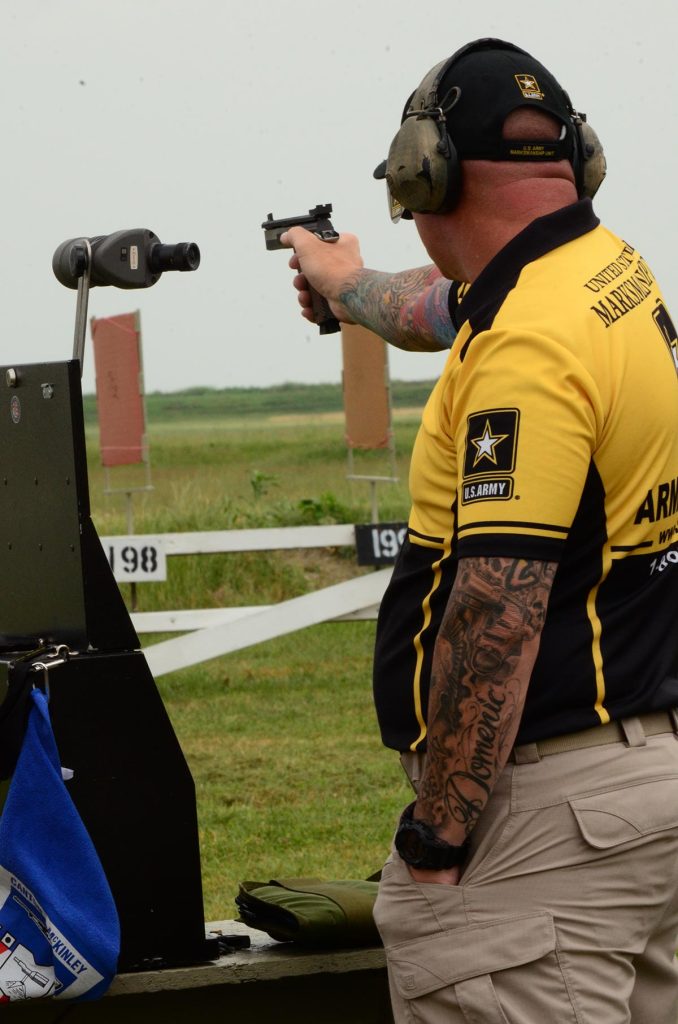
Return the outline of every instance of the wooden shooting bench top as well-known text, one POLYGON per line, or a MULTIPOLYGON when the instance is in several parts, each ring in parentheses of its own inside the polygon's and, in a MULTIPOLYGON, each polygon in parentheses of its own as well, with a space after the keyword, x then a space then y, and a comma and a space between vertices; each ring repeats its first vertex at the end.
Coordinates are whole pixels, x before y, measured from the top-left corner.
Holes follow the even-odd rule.
POLYGON ((62 1001, 36 1001, 11 1007, 18 1024, 56 1024, 64 1013, 69 1024, 198 1024, 216 1019, 241 1020, 257 1024, 321 1024, 392 1024, 388 995, 384 950, 380 947, 314 951, 301 949, 290 943, 278 943, 266 934, 231 920, 206 924, 207 935, 247 935, 250 939, 250 948, 227 953, 202 965, 117 975, 105 997, 98 1002, 73 1004, 62 1001))

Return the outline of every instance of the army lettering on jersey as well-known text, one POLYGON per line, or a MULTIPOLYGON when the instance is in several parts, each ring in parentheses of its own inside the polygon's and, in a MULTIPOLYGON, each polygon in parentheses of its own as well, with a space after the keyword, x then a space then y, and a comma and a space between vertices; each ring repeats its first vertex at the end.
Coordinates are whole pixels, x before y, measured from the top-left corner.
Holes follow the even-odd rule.
POLYGON ((524 742, 586 728, 612 719, 678 704, 678 386, 678 335, 649 266, 633 247, 600 225, 587 199, 534 222, 496 256, 450 310, 460 330, 443 372, 427 403, 413 452, 410 477, 412 504, 408 535, 380 612, 375 659, 375 697, 384 743, 401 750, 425 747, 428 684, 433 646, 460 557, 497 555, 559 562, 518 739, 524 742))

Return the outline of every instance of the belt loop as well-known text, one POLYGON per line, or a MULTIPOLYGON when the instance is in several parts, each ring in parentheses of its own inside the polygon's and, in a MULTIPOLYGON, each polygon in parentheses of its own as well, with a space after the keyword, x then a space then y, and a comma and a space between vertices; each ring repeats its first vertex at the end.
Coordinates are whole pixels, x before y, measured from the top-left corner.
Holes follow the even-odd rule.
POLYGON ((539 752, 537 743, 531 743, 512 748, 512 758, 516 764, 538 763, 541 759, 539 752))
POLYGON ((668 712, 669 716, 673 729, 674 733, 678 734, 678 708, 671 708, 668 712))
POLYGON ((633 716, 622 720, 620 723, 626 738, 627 743, 629 747, 639 747, 647 744, 645 733, 641 722, 638 717, 633 716))
POLYGON ((421 779, 423 775, 425 763, 425 753, 419 751, 415 752, 409 750, 400 753, 400 761, 403 769, 414 792, 418 795, 421 779))

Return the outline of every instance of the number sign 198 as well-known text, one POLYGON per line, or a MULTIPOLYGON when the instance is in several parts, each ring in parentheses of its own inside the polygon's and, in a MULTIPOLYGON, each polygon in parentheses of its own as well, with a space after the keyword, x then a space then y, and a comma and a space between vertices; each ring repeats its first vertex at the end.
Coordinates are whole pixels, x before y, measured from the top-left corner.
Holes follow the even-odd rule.
POLYGON ((109 537, 104 540, 104 546, 113 575, 118 582, 164 581, 167 577, 166 566, 166 556, 163 541, 158 538, 126 536, 128 537, 109 537))

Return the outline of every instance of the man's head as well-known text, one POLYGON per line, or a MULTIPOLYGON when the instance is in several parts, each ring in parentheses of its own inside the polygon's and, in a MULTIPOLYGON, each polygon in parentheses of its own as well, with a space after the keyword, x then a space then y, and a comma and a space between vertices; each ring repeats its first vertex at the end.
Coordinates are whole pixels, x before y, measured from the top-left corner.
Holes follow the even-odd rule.
POLYGON ((407 210, 419 212, 445 212, 454 208, 460 196, 462 180, 462 161, 481 160, 550 166, 564 160, 573 168, 578 195, 593 195, 605 173, 604 156, 595 134, 573 108, 566 93, 551 73, 527 52, 509 43, 494 39, 482 39, 468 45, 430 70, 407 102, 400 129, 391 146, 387 162, 374 175, 386 177, 392 196, 407 210), (541 112, 539 117, 521 117, 521 111, 541 112), (540 134, 539 124, 545 125, 544 135, 540 134))

